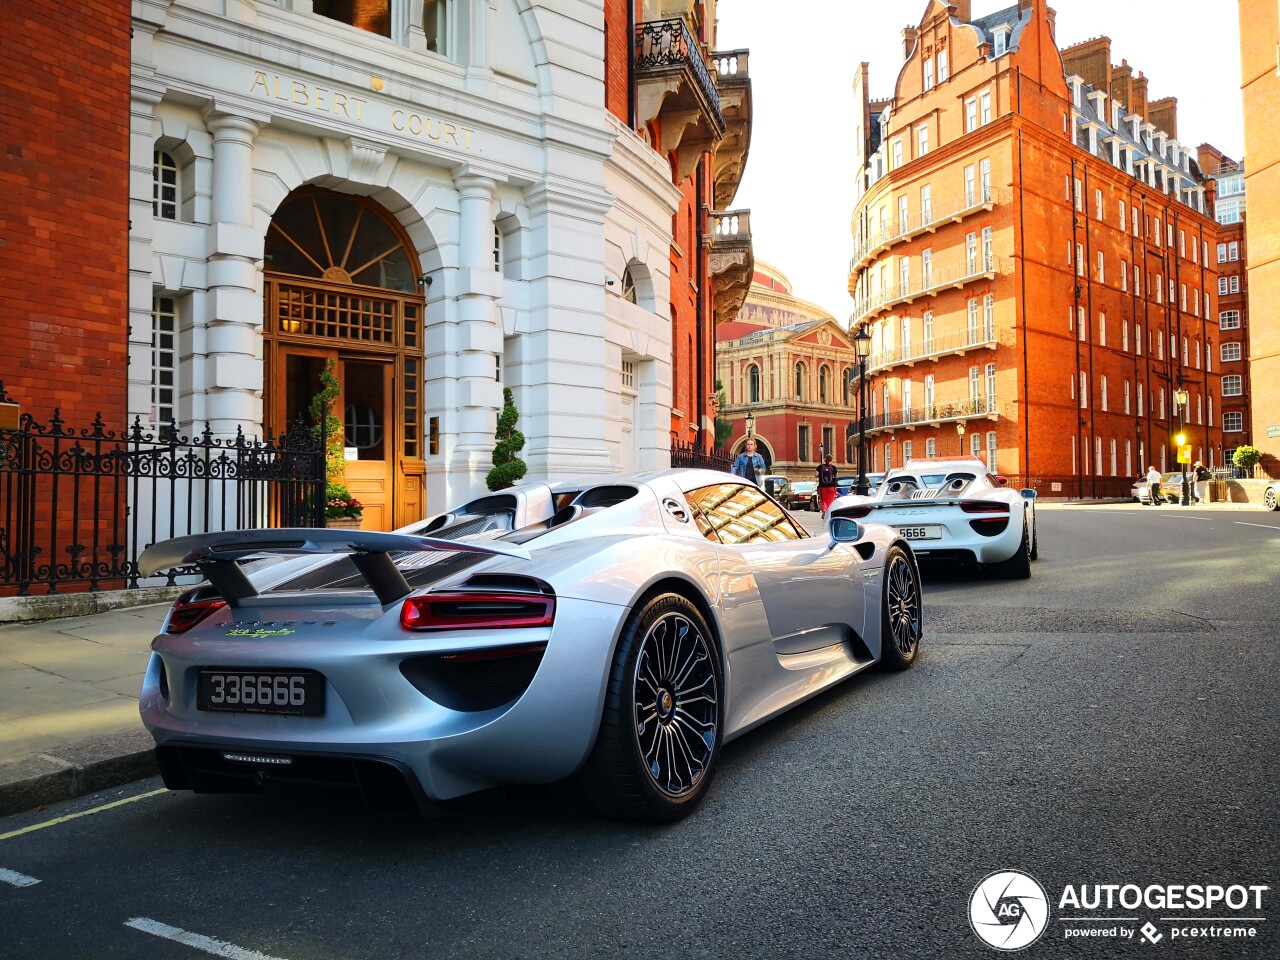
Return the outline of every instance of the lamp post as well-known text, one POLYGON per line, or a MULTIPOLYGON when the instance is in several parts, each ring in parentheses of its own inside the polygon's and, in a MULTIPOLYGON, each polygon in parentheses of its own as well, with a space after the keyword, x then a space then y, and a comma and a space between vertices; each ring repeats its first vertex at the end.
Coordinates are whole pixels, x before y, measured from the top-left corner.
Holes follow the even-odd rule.
POLYGON ((749 411, 747 412, 745 420, 745 437, 750 438, 754 437, 755 420, 753 412, 749 411))
POLYGON ((1190 500, 1188 486, 1188 477, 1186 467, 1186 462, 1183 458, 1181 448, 1186 441, 1184 416, 1186 406, 1189 401, 1189 392, 1180 385, 1174 392, 1175 402, 1178 408, 1179 422, 1179 432, 1175 439, 1178 448, 1176 452, 1181 471, 1181 490, 1180 505, 1188 507, 1190 500))
POLYGON ((958 436, 960 449, 959 450, 959 456, 963 457, 965 452, 964 449, 964 437, 966 430, 966 426, 965 421, 961 420, 956 422, 956 428, 958 436))
POLYGON ((855 487, 856 493, 861 496, 869 496, 870 488, 865 469, 866 437, 866 399, 867 392, 866 373, 867 359, 870 352, 871 334, 863 325, 854 336, 853 341, 859 368, 859 427, 858 464, 859 472, 855 487))

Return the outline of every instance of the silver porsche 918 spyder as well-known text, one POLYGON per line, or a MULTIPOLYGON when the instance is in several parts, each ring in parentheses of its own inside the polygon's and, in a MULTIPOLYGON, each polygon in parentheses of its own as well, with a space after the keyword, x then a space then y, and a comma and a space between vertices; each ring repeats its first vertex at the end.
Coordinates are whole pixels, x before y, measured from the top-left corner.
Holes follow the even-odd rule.
POLYGON ((755 485, 713 470, 673 470, 619 479, 527 484, 478 499, 395 533, 316 529, 274 529, 189 536, 151 546, 140 561, 148 573, 194 563, 208 580, 176 601, 153 645, 139 705, 168 788, 246 793, 278 782, 351 788, 372 807, 410 799, 421 807, 504 783, 552 783, 572 776, 601 811, 616 817, 666 821, 685 815, 706 792, 722 744, 877 661, 898 670, 915 661, 922 633, 919 575, 911 546, 892 528, 840 518, 814 537, 755 485))
POLYGON ((919 560, 978 564, 997 576, 1019 579, 1031 577, 1031 563, 1039 556, 1039 541, 1035 518, 1035 490, 1017 490, 1004 486, 1002 480, 989 474, 984 463, 976 458, 915 461, 889 471, 871 496, 850 495, 835 499, 828 515, 889 525, 911 543, 919 560))

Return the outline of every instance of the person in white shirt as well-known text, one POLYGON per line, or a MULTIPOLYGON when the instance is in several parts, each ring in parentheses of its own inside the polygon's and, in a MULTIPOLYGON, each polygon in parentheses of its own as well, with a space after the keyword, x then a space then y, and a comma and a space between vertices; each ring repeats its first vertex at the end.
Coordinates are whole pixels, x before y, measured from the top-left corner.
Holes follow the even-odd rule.
POLYGON ((1158 505, 1164 502, 1160 494, 1161 474, 1153 464, 1147 472, 1146 479, 1150 486, 1150 503, 1153 505, 1158 505))

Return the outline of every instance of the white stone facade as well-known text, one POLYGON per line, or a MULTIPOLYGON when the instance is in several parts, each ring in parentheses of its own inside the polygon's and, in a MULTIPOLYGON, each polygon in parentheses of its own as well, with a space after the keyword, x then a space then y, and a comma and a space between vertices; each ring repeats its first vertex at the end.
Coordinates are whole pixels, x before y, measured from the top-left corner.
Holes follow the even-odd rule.
POLYGON ((391 38, 317 15, 307 0, 133 0, 129 414, 151 419, 153 382, 152 309, 157 294, 178 303, 175 415, 181 429, 261 435, 264 428, 263 255, 271 218, 291 192, 308 185, 370 198, 399 222, 415 249, 425 279, 425 368, 422 420, 438 422, 438 453, 425 455, 428 514, 483 491, 504 385, 514 391, 531 479, 662 467, 667 463, 671 393, 668 256, 671 220, 680 200, 665 162, 604 108, 603 13, 601 0, 446 0, 435 54, 422 27, 424 0, 391 0, 391 38), (166 151, 178 166, 173 220, 153 214, 153 153, 166 151), (635 280, 635 303, 623 298, 623 273, 635 280), (501 235, 500 270, 495 267, 495 226, 501 235))

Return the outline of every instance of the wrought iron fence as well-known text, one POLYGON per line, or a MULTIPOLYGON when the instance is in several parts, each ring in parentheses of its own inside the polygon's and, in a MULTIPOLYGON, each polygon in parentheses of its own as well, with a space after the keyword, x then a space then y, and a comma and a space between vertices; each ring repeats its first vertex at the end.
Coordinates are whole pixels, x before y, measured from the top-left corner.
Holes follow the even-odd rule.
POLYGON ((734 458, 727 450, 719 449, 707 450, 695 444, 673 440, 671 446, 671 467, 676 468, 700 468, 730 472, 734 458))
MULTIPOLYGON (((137 558, 147 545, 172 537, 228 529, 325 525, 325 464, 323 439, 301 421, 280 438, 247 439, 239 429, 234 439, 215 438, 207 427, 199 436, 182 436, 171 425, 149 433, 138 418, 125 432, 110 431, 99 415, 88 428, 70 428, 57 412, 45 425, 24 413, 16 429, 0 430, 0 594, 29 595, 34 589, 56 594, 62 586, 93 590, 141 586, 137 558)), ((172 570, 163 579, 170 586, 190 570, 172 570)))

